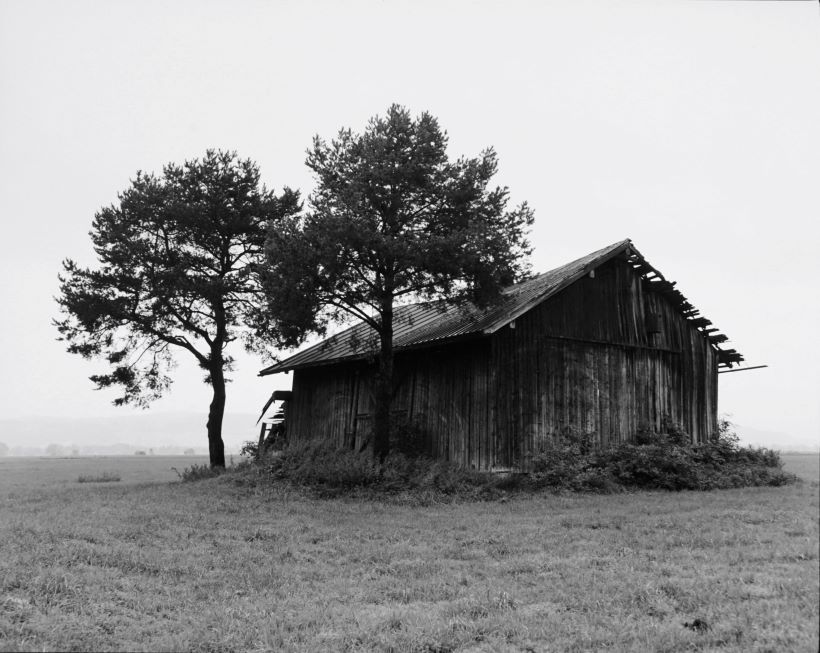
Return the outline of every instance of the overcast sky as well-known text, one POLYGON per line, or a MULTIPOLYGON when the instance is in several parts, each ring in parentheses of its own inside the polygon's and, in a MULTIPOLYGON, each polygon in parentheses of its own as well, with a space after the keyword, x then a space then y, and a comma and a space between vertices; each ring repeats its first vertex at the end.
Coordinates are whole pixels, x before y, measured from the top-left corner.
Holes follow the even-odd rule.
MULTIPOLYGON (((820 443, 820 357, 817 346, 820 194, 820 13, 816 2, 578 2, 226 2, 4 1, 0 3, 0 213, 3 255, 0 259, 2 363, 0 410, 5 418, 104 416, 131 412, 110 406, 113 395, 94 391, 87 377, 102 367, 67 354, 49 321, 56 315, 57 274, 64 256, 93 264, 88 231, 96 210, 115 201, 137 170, 160 171, 163 164, 201 156, 207 148, 234 149, 258 162, 268 187, 288 185, 308 193, 314 183, 303 161, 313 134, 331 137, 342 127, 360 128, 394 102, 435 115, 450 135, 450 156, 473 156, 492 144, 500 157, 499 183, 509 186, 513 202, 528 201, 535 211, 533 269, 544 271, 626 237, 731 339, 750 365, 769 364, 769 369, 720 375, 720 410, 745 427, 786 434, 770 444, 787 447, 820 443)), ((291 377, 257 379, 260 360, 241 353, 226 407, 229 412, 256 412, 275 384, 287 388, 291 377)), ((210 396, 199 372, 182 355, 173 391, 151 410, 206 412, 210 396)))

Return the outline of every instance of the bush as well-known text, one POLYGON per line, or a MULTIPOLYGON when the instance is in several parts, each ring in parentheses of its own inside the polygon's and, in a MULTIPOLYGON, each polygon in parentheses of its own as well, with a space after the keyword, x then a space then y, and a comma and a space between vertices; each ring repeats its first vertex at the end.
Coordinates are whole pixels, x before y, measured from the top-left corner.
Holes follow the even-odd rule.
MULTIPOLYGON (((611 480, 622 487, 673 490, 699 490, 766 485, 777 486, 797 481, 796 476, 782 471, 782 462, 778 452, 763 448, 740 447, 738 438, 727 419, 722 419, 714 440, 690 445, 691 437, 678 425, 665 418, 660 433, 640 433, 636 444, 623 443, 578 463, 586 475, 593 469, 598 470, 600 477, 611 480)), ((583 476, 574 478, 576 486, 583 476)))
POLYGON ((225 468, 213 467, 207 464, 195 465, 186 468, 181 472, 175 467, 170 468, 176 472, 179 478, 183 482, 188 482, 201 480, 216 477, 225 472, 225 468))
POLYGON ((622 444, 602 454, 595 464, 608 472, 617 483, 625 487, 674 490, 693 489, 700 489, 700 471, 686 447, 669 443, 640 445, 622 444))
POLYGON ((276 424, 267 433, 263 441, 257 440, 246 441, 242 446, 240 450, 240 455, 253 460, 258 460, 272 451, 279 451, 283 449, 285 445, 284 428, 282 424, 276 424))
POLYGON ((639 428, 634 443, 623 443, 595 452, 593 436, 566 430, 557 436, 552 447, 543 450, 533 457, 528 482, 535 487, 575 491, 613 492, 625 489, 702 490, 750 486, 778 486, 796 481, 796 476, 782 471, 782 462, 778 452, 763 448, 741 447, 730 422, 724 418, 719 422, 719 431, 711 441, 692 445, 689 434, 669 418, 665 418, 658 433, 647 427, 639 428))
POLYGON ((307 441, 286 447, 281 454, 273 459, 270 464, 270 470, 275 478, 285 478, 297 484, 306 485, 322 485, 338 488, 348 488, 371 485, 378 480, 380 469, 373 461, 371 455, 358 453, 348 449, 341 449, 325 441, 307 441))
POLYGON ((422 456, 407 455, 394 450, 381 465, 374 460, 371 452, 340 448, 329 441, 315 440, 290 444, 277 455, 262 462, 270 478, 287 481, 297 485, 313 487, 325 493, 330 490, 336 493, 354 490, 370 490, 385 493, 413 492, 418 495, 426 493, 428 497, 467 495, 474 497, 501 494, 505 480, 491 473, 481 473, 463 469, 451 463, 422 456))
MULTIPOLYGON (((331 442, 319 440, 289 444, 275 456, 263 459, 257 468, 263 477, 314 488, 322 494, 338 494, 353 491, 371 491, 383 493, 413 493, 431 498, 458 497, 470 499, 497 498, 508 492, 547 490, 610 493, 632 489, 685 490, 704 490, 759 485, 776 486, 794 482, 796 477, 783 471, 779 454, 772 450, 739 446, 737 438, 727 421, 712 441, 691 445, 688 433, 666 419, 660 433, 645 430, 633 443, 622 443, 603 450, 596 450, 593 435, 566 430, 556 435, 552 445, 532 457, 529 473, 499 475, 462 469, 453 463, 433 459, 417 453, 421 447, 407 446, 403 451, 395 448, 381 465, 374 461, 371 452, 341 448, 331 442)), ((202 465, 202 474, 215 475, 211 469, 202 465)), ((423 441, 416 430, 416 443, 423 441)))
POLYGON ((587 457, 575 451, 571 448, 557 447, 542 451, 533 458, 530 475, 533 482, 537 485, 543 487, 553 487, 569 489, 576 489, 576 480, 585 470, 589 464, 587 457))
POLYGON ((239 451, 240 456, 248 458, 255 460, 259 458, 259 447, 258 442, 250 441, 245 441, 239 451))

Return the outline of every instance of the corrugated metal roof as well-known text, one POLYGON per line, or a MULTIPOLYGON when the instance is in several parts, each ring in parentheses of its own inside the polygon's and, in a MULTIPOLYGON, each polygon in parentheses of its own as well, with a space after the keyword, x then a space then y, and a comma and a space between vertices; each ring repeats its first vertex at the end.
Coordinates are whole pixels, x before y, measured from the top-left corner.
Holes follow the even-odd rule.
MULTIPOLYGON (((653 268, 648 264, 627 238, 567 264, 506 288, 500 303, 483 310, 470 305, 455 306, 442 302, 430 302, 396 306, 394 313, 394 348, 398 350, 461 338, 491 334, 594 269, 616 256, 626 253, 631 264, 642 274, 650 274, 659 291, 667 293, 684 312, 690 311, 693 321, 709 321, 695 317, 697 311, 691 313, 691 306, 682 295, 653 268)), ((370 357, 378 351, 378 335, 369 325, 360 322, 276 364, 262 370, 260 376, 301 368, 370 357)), ((726 337, 712 333, 709 337, 729 365, 743 358, 733 350, 721 352, 715 341, 722 342, 726 337)))
MULTIPOLYGON (((477 334, 491 333, 588 271, 589 267, 599 265, 629 246, 630 241, 624 240, 565 265, 509 287, 503 291, 504 299, 499 304, 483 310, 470 306, 452 306, 442 302, 430 302, 397 306, 394 313, 394 347, 398 349, 477 334)), ((378 336, 372 328, 364 323, 357 324, 262 371, 261 376, 303 367, 324 364, 339 360, 368 357, 378 350, 378 336)))

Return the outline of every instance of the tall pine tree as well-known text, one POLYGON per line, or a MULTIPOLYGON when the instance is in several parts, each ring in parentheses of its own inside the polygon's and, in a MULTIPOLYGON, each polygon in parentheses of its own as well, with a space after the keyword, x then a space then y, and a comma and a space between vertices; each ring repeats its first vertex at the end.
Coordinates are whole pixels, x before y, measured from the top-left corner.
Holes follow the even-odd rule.
POLYGON ((413 118, 405 108, 393 104, 384 117, 373 117, 361 134, 344 128, 330 144, 316 136, 306 162, 314 173, 318 184, 309 201, 310 209, 305 215, 291 216, 271 230, 266 248, 267 266, 264 276, 268 299, 259 326, 264 331, 264 319, 270 320, 283 345, 295 346, 310 332, 323 332, 329 322, 352 318, 367 322, 379 336, 374 418, 374 454, 382 460, 389 450, 393 385, 393 318, 397 301, 439 299, 485 305, 498 299, 501 289, 526 273, 530 250, 526 235, 534 216, 526 203, 508 211, 508 190, 504 187, 488 187, 498 168, 495 152, 488 148, 477 157, 448 160, 446 135, 428 112, 413 118))
POLYGON ((207 428, 211 466, 225 467, 222 425, 226 399, 226 375, 234 359, 226 351, 233 341, 250 334, 244 326, 246 317, 262 300, 258 271, 268 230, 291 219, 300 209, 299 194, 286 188, 279 197, 261 185, 258 166, 252 161, 239 159, 235 153, 209 150, 203 159, 165 166, 162 176, 138 172, 130 187, 118 195, 119 202, 96 213, 90 234, 98 260, 96 268, 83 268, 69 258, 63 263, 58 300, 62 315, 55 323, 70 352, 106 361, 110 369, 91 378, 98 388, 119 387, 123 393, 113 401, 115 405, 132 404, 144 406, 163 394, 170 384, 174 352, 185 351, 197 360, 214 392, 208 413, 207 428))

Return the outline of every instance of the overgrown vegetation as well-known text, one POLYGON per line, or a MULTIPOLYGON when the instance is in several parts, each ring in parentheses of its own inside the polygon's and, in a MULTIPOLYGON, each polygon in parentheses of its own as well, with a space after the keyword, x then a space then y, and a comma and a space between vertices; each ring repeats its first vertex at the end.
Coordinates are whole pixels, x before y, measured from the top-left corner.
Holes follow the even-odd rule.
POLYGON ((262 441, 246 441, 241 448, 239 453, 242 457, 254 460, 258 460, 266 454, 284 449, 286 442, 278 430, 271 433, 262 441))
POLYGON ((234 472, 241 471, 250 467, 250 461, 244 459, 235 465, 233 456, 230 456, 227 467, 216 467, 205 464, 194 464, 188 467, 183 468, 181 471, 175 467, 170 468, 177 476, 180 481, 185 482, 189 482, 196 481, 218 477, 227 471, 234 472))
POLYGON ((626 489, 703 490, 756 486, 778 486, 794 482, 797 477, 783 470, 779 452, 764 448, 741 447, 729 420, 721 419, 716 439, 692 445, 689 435, 677 424, 665 419, 660 431, 643 430, 637 434, 636 443, 624 443, 602 450, 596 450, 589 435, 567 432, 560 435, 557 446, 545 450, 534 458, 528 481, 538 487, 552 487, 564 489, 611 492, 626 489))
POLYGON ((212 478, 219 476, 227 470, 223 467, 212 467, 206 464, 195 464, 180 471, 175 467, 170 467, 182 482, 189 482, 212 478))
POLYGON ((367 490, 396 494, 406 492, 468 498, 492 498, 500 496, 505 480, 493 475, 463 469, 451 463, 420 456, 414 457, 398 452, 391 453, 382 464, 374 460, 371 452, 341 449, 324 441, 317 440, 291 445, 262 462, 263 477, 315 488, 322 494, 339 494, 346 491, 367 490))
POLYGON ((393 447, 393 452, 380 465, 368 451, 359 452, 319 440, 291 444, 275 454, 263 458, 259 468, 261 478, 315 488, 321 494, 339 494, 356 490, 369 490, 386 493, 432 493, 443 497, 471 499, 499 498, 508 492, 524 492, 545 490, 608 493, 639 489, 682 490, 704 490, 759 486, 779 486, 794 482, 797 477, 783 470, 779 453, 765 448, 741 447, 730 423, 722 419, 718 436, 712 441, 690 445, 690 437, 677 425, 667 420, 659 432, 643 430, 633 443, 625 443, 604 449, 596 448, 592 436, 567 430, 530 460, 528 473, 502 475, 466 470, 446 461, 434 460, 419 453, 409 430, 405 447, 393 447))

